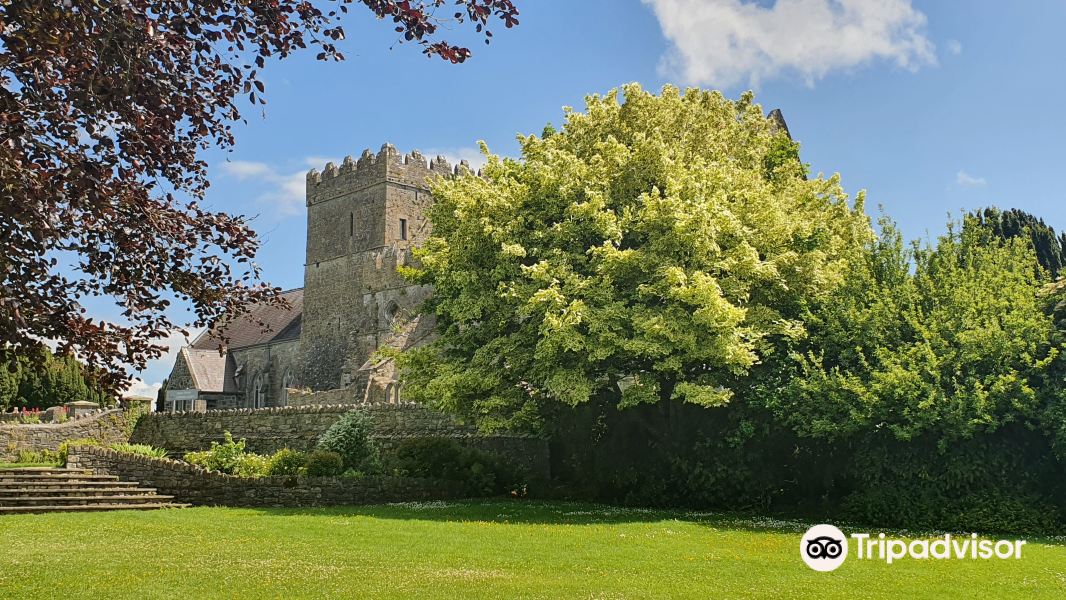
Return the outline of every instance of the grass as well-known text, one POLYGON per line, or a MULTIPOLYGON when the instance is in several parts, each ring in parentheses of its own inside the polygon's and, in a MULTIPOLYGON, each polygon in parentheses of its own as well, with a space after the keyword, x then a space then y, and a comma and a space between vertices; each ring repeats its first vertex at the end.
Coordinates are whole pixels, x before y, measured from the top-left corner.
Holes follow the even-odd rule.
POLYGON ((0 520, 0 596, 16 598, 337 598, 815 598, 912 598, 933 597, 1066 598, 1066 546, 1059 542, 1029 540, 1021 560, 901 560, 889 566, 883 562, 847 560, 835 573, 811 572, 799 558, 799 540, 807 524, 709 514, 629 510, 584 504, 494 501, 308 509, 262 509, 198 508, 166 511, 3 516, 0 520))
POLYGON ((11 469, 47 467, 48 468, 55 468, 59 466, 59 464, 54 462, 0 462, 0 469, 11 469))

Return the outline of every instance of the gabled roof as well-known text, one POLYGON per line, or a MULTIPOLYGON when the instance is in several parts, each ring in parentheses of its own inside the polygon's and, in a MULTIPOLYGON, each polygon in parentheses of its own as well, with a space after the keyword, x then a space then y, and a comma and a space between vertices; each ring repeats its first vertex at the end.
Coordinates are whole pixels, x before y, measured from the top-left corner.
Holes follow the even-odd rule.
MULTIPOLYGON (((299 339, 300 335, 303 304, 303 288, 282 292, 281 297, 288 301, 291 306, 287 308, 269 305, 254 305, 249 312, 233 323, 223 328, 224 336, 229 338, 227 348, 232 350, 267 343, 299 339), (265 332, 260 322, 264 323, 269 329, 265 332)), ((222 336, 216 336, 214 332, 204 332, 193 341, 191 348, 202 350, 213 350, 217 356, 222 336)))
POLYGON ((220 354, 217 349, 198 349, 190 347, 183 347, 180 352, 187 365, 193 382, 194 388, 202 392, 227 393, 236 393, 238 389, 234 377, 236 366, 234 360, 227 354, 220 354))

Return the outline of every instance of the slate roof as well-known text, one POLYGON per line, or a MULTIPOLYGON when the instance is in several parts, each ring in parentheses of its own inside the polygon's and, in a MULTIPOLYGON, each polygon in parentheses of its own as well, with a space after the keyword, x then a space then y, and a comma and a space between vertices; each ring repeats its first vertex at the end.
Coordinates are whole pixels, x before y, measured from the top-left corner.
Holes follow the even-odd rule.
POLYGON ((181 351, 182 356, 186 362, 194 384, 194 388, 202 392, 225 393, 236 393, 238 389, 235 382, 234 375, 236 368, 235 362, 229 354, 220 354, 217 349, 198 349, 190 347, 183 347, 181 351))
MULTIPOLYGON (((283 292, 281 296, 292 305, 288 308, 266 305, 254 306, 250 312, 222 330, 229 339, 227 347, 232 350, 267 343, 299 339, 300 335, 303 304, 303 289, 299 288, 283 292), (260 321, 269 326, 269 330, 263 332, 263 327, 258 324, 260 321)), ((217 356, 221 338, 213 332, 204 332, 194 340, 191 346, 193 349, 214 351, 217 356)))

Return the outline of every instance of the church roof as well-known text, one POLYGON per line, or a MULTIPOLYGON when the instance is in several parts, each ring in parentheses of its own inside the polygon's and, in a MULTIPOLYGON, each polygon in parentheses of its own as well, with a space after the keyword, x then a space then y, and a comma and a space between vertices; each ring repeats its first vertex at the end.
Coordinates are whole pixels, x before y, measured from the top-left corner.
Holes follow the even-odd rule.
MULTIPOLYGON (((249 312, 233 323, 223 328, 224 336, 229 338, 227 348, 231 350, 267 343, 299 339, 301 330, 301 321, 303 306, 303 288, 282 292, 281 297, 289 302, 290 307, 286 308, 270 305, 255 305, 249 312), (268 326, 266 332, 260 322, 268 326)), ((222 336, 218 336, 213 332, 204 332, 194 340, 191 347, 198 350, 212 350, 217 356, 222 336)))
POLYGON ((194 388, 202 392, 227 393, 234 393, 238 391, 234 377, 236 366, 234 361, 228 353, 221 355, 217 349, 198 349, 190 347, 184 347, 180 351, 187 365, 193 382, 194 388))

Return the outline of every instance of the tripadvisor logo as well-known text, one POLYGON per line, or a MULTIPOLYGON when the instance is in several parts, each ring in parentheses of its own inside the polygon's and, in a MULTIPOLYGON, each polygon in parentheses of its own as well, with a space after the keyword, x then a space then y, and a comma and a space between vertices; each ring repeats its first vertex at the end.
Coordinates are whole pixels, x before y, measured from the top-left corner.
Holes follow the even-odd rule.
MULTIPOLYGON (((888 565, 901 558, 926 559, 1021 559, 1024 540, 980 540, 976 534, 956 538, 949 534, 933 539, 916 539, 908 542, 902 539, 889 538, 883 533, 876 536, 866 533, 854 533, 849 536, 853 542, 855 560, 884 560, 888 565)), ((800 541, 800 556, 811 569, 824 572, 833 571, 843 563, 849 552, 849 540, 838 527, 826 524, 811 526, 800 541)))

